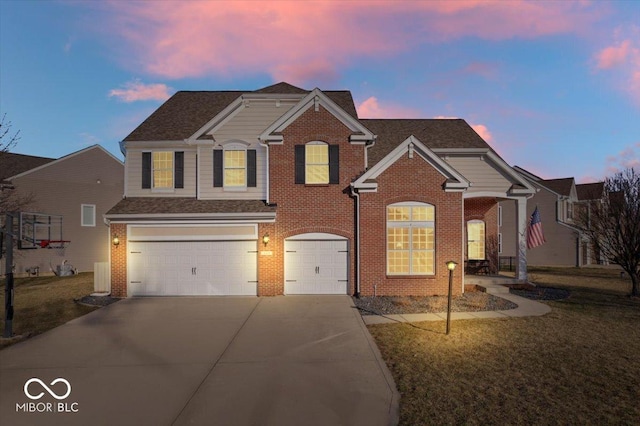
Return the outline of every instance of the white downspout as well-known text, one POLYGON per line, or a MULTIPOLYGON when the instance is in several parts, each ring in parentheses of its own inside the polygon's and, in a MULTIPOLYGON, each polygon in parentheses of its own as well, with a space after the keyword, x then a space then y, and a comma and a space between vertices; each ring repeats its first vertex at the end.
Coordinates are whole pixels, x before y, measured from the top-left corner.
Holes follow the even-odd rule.
POLYGON ((351 186, 351 192, 354 196, 356 200, 356 219, 355 223, 356 229, 355 247, 356 251, 356 281, 355 296, 358 297, 360 296, 360 258, 360 207, 359 193, 351 186))
POLYGON ((266 158, 265 163, 266 181, 265 186, 266 184, 266 204, 269 205, 270 190, 270 185, 269 164, 269 147, 268 143, 264 142, 266 143, 260 143, 260 145, 264 146, 266 150, 266 154, 265 156, 266 158))

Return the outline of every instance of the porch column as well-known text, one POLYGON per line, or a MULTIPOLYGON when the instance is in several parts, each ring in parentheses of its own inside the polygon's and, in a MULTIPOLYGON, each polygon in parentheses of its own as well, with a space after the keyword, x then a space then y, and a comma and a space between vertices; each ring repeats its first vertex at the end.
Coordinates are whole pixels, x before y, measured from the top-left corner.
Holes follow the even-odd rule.
POLYGON ((516 221, 517 225, 516 242, 516 279, 526 281, 527 277, 527 261, 526 257, 527 251, 526 230, 527 226, 527 200, 524 196, 516 199, 516 221))

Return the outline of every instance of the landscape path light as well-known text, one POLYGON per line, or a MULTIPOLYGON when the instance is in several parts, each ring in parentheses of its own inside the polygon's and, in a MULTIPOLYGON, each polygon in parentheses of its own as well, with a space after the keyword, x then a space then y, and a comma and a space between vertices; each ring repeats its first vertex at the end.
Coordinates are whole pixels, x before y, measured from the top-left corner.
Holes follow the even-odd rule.
POLYGON ((446 330, 447 336, 450 332, 450 319, 451 315, 452 293, 453 272, 458 264, 454 261, 447 261, 446 264, 449 271, 448 299, 447 311, 446 330))

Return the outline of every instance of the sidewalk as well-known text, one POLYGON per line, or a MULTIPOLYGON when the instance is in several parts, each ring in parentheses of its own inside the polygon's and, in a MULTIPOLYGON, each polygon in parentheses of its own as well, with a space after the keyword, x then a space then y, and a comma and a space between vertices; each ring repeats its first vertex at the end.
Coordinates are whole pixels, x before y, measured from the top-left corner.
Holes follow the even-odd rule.
MULTIPOLYGON (((508 300, 518 305, 516 309, 492 311, 466 312, 451 312, 451 320, 460 320, 496 318, 521 317, 532 316, 541 316, 548 313, 552 310, 548 305, 522 297, 508 293, 494 294, 494 295, 508 300)), ((441 313, 428 313, 393 315, 363 315, 362 318, 366 325, 401 322, 441 321, 446 319, 447 315, 445 311, 441 313)))

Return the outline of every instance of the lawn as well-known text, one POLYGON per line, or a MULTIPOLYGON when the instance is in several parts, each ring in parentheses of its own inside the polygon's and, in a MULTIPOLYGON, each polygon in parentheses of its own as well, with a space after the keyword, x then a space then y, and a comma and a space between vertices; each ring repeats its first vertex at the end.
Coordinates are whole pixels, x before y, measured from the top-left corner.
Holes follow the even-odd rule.
POLYGON ((538 283, 570 289, 572 295, 566 300, 547 302, 553 311, 542 317, 460 321, 453 322, 450 336, 444 335, 444 323, 388 324, 369 327, 392 373, 401 396, 400 407, 401 425, 471 424, 637 424, 640 416, 640 300, 630 298, 621 292, 619 272, 610 270, 549 268, 532 271, 538 283))
MULTIPOLYGON (((80 274, 67 277, 58 277, 54 276, 40 277, 16 278, 14 282, 14 311, 13 330, 14 334, 27 338, 49 330, 97 308, 76 304, 74 300, 93 292, 93 273, 80 273, 80 274)), ((4 305, 5 301, 5 280, 3 277, 0 289, 0 300, 2 313, 0 321, 0 333, 4 333, 5 319, 4 305)), ((0 339, 0 348, 4 348, 20 339, 0 339)))

